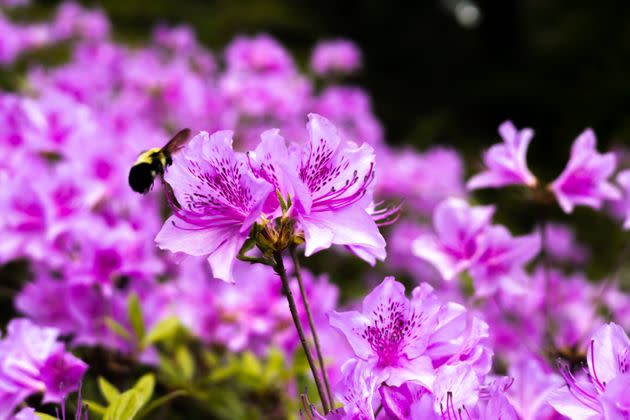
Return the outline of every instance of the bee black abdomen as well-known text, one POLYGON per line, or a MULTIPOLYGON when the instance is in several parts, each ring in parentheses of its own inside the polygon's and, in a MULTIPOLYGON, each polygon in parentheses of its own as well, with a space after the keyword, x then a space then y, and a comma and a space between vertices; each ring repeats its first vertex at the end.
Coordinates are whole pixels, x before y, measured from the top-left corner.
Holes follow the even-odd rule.
POLYGON ((156 174, 154 166, 148 163, 139 163, 131 167, 129 174, 128 181, 129 179, 129 184, 133 191, 143 194, 147 193, 151 188, 153 184, 155 175, 156 174))

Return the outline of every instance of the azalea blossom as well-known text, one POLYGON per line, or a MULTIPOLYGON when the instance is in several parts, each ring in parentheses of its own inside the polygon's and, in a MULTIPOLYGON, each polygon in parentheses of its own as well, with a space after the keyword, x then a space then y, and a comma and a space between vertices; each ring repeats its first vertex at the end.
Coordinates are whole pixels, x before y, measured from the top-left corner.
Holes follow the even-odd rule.
POLYGON ((583 375, 575 377, 566 363, 561 363, 561 372, 567 385, 559 389, 549 397, 549 403, 560 413, 573 419, 585 419, 596 418, 615 419, 628 417, 630 413, 630 407, 627 390, 630 383, 630 340, 623 329, 618 324, 610 323, 600 327, 593 336, 587 351, 587 359, 588 371, 583 375))
POLYGON ((493 352, 487 341, 489 336, 490 327, 485 321, 476 316, 463 305, 453 302, 440 302, 436 293, 430 285, 423 283, 412 291, 412 302, 421 302, 425 307, 439 306, 436 318, 436 324, 429 337, 426 353, 431 359, 434 368, 440 368, 444 366, 453 366, 461 364, 470 366, 480 376, 485 375, 491 371, 493 352))
POLYGON ((338 40, 326 41, 317 44, 313 52, 310 62, 311 67, 317 75, 322 75, 351 73, 357 70, 361 67, 361 52, 354 42, 343 39, 338 40))
POLYGON ((495 210, 493 206, 485 206, 471 207, 462 199, 450 198, 439 204, 434 211, 433 220, 435 234, 421 235, 412 244, 413 254, 433 264, 445 280, 451 280, 457 275, 471 266, 474 260, 478 258, 483 251, 483 244, 481 240, 481 235, 489 226, 495 210))
POLYGON ((7 327, 7 334, 0 341, 0 419, 9 419, 16 406, 32 394, 39 393, 44 393, 44 402, 60 402, 71 392, 75 391, 87 368, 85 363, 71 354, 65 351, 64 344, 58 341, 59 331, 53 328, 45 328, 39 327, 27 319, 13 319, 7 327))
POLYGON ((434 385, 435 391, 433 392, 415 383, 408 382, 399 387, 384 386, 380 388, 381 403, 388 418, 399 420, 423 420, 427 419, 444 420, 475 419, 475 420, 510 419, 516 420, 518 418, 514 408, 506 398, 506 391, 512 384, 512 379, 501 377, 490 381, 486 384, 482 384, 471 368, 465 365, 441 367, 434 385))
POLYGON ((207 256, 215 278, 232 282, 232 266, 240 249, 247 238, 251 227, 261 215, 264 202, 272 191, 272 187, 264 181, 253 176, 250 171, 244 156, 232 150, 232 131, 221 131, 209 136, 206 132, 202 132, 190 141, 187 147, 173 158, 173 164, 166 173, 165 180, 172 187, 174 198, 178 201, 171 206, 174 213, 164 224, 156 239, 158 246, 163 249, 195 256, 207 256))
POLYGON ((525 355, 520 355, 520 359, 512 363, 509 369, 509 374, 514 380, 507 393, 507 397, 510 402, 522 420, 544 420, 560 419, 559 415, 547 402, 548 397, 560 387, 563 383, 561 376, 556 373, 540 357, 525 355))
POLYGON ((248 154, 253 173, 273 185, 287 203, 292 203, 287 215, 296 222, 296 229, 304 235, 306 257, 327 248, 334 244, 345 245, 363 259, 373 264, 376 259, 385 259, 385 241, 372 217, 368 212, 372 206, 372 185, 375 174, 375 158, 373 148, 366 144, 358 147, 354 144, 345 142, 334 125, 327 119, 316 114, 309 114, 308 131, 310 140, 301 148, 287 147, 278 130, 268 130, 261 135, 262 141, 255 150, 248 154))
POLYGON ((581 264, 587 260, 590 254, 589 250, 577 240, 575 233, 569 226, 557 223, 553 223, 547 222, 544 227, 544 236, 545 252, 553 259, 562 262, 581 264))
POLYGON ((393 386, 399 386, 410 379, 428 387, 432 385, 435 375, 431 360, 426 354, 429 335, 436 325, 437 306, 431 301, 425 306, 421 300, 410 301, 405 297, 403 285, 395 281, 393 277, 388 277, 363 300, 362 312, 353 311, 347 312, 332 312, 329 316, 331 325, 343 333, 358 358, 367 362, 379 380, 393 386))
POLYGON ((616 155, 612 153, 601 154, 596 151, 596 135, 591 129, 587 129, 577 137, 572 146, 570 158, 564 170, 557 179, 550 184, 550 189, 555 196, 560 206, 565 213, 571 213, 576 205, 588 206, 597 209, 601 208, 602 204, 605 200, 618 200, 621 196, 620 190, 607 180, 614 173, 616 166, 616 155))
POLYGON ((541 251, 541 236, 538 232, 514 238, 506 227, 498 225, 490 227, 482 237, 483 251, 470 267, 470 273, 473 279, 476 294, 481 296, 493 294, 497 289, 509 290, 513 293, 525 293, 526 274, 523 269, 524 265, 534 258, 541 251))
POLYGON ((506 121, 499 126, 499 133, 503 140, 503 144, 495 144, 484 154, 483 159, 487 168, 485 171, 474 176, 468 181, 467 188, 471 190, 482 188, 496 188, 508 185, 520 184, 532 187, 536 186, 537 180, 528 168, 526 160, 527 150, 534 134, 533 130, 529 128, 518 130, 511 121, 506 121))

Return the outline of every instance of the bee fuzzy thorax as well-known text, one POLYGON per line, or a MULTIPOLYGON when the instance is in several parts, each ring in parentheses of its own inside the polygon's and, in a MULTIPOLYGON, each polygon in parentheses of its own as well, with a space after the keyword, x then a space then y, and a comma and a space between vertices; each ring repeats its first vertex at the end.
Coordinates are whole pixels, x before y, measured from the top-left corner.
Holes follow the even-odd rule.
POLYGON ((166 165, 166 157, 163 152, 161 148, 152 148, 140 154, 137 160, 134 165, 137 165, 143 163, 152 164, 156 158, 160 160, 163 165, 166 165))
POLYGON ((172 164, 172 155, 182 148, 188 141, 190 137, 190 129, 184 129, 179 132, 162 148, 152 148, 140 154, 138 158, 130 170, 128 180, 132 190, 142 194, 147 192, 152 188, 155 177, 163 175, 167 167, 172 164))

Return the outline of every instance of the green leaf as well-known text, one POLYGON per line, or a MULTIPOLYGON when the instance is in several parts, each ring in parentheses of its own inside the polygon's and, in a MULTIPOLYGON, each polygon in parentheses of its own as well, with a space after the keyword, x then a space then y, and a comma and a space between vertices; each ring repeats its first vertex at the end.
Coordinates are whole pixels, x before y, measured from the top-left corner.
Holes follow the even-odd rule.
POLYGON ((132 389, 123 393, 108 407, 103 420, 132 420, 136 414, 142 407, 142 399, 136 390, 132 389))
POLYGON ((87 405, 90 411, 94 412, 98 414, 103 415, 106 413, 107 408, 102 405, 90 400, 83 399, 83 403, 87 405))
POLYGON ((141 402, 141 406, 144 406, 152 397, 155 385, 155 376, 152 374, 146 374, 139 379, 136 383, 132 389, 137 392, 141 402))
POLYGON ((255 377, 261 376, 263 371, 262 365, 258 359, 254 355, 252 352, 246 351, 242 356, 242 363, 241 367, 244 374, 255 377))
POLYGON ((212 371, 208 377, 209 382, 219 382, 229 378, 237 374, 239 368, 233 364, 228 364, 228 365, 220 367, 212 371))
POLYGON ((57 420, 57 418, 44 413, 41 413, 37 412, 35 413, 39 420, 57 420))
POLYGON ((172 316, 171 317, 167 317, 159 321, 147 334, 144 338, 142 343, 144 348, 154 343, 168 339, 173 337, 176 333, 180 325, 179 321, 176 317, 172 316))
POLYGON ((136 293, 130 293, 128 300, 128 314, 130 322, 138 340, 141 341, 143 340, 145 333, 145 329, 143 317, 140 304, 139 299, 136 293))
POLYGON ((139 419, 143 418, 152 411, 166 404, 172 400, 180 396, 184 396, 189 394, 189 392, 185 390, 175 390, 163 396, 152 401, 151 403, 147 405, 138 413, 137 418, 139 419))
POLYGON ((159 371, 162 376, 166 376, 169 380, 171 382, 179 383, 180 381, 178 370, 176 366, 175 367, 175 362, 168 358, 160 355, 160 360, 159 371))
POLYGON ((285 369, 285 362, 283 353, 279 350, 275 348, 272 348, 269 353, 268 358, 263 376, 263 381, 268 384, 272 383, 276 378, 280 377, 285 369))
POLYGON ((183 377, 187 380, 192 379, 195 371, 195 362, 192 355, 187 347, 181 346, 176 349, 175 358, 180 369, 183 377))
POLYGON ((109 317, 105 317, 104 322, 105 320, 105 323, 111 330, 122 338, 127 341, 131 341, 131 336, 129 332, 126 328, 119 323, 113 319, 109 317))
POLYGON ((104 378, 99 376, 98 379, 98 386, 101 393, 104 398, 108 404, 112 404, 120 395, 120 391, 113 385, 104 378))

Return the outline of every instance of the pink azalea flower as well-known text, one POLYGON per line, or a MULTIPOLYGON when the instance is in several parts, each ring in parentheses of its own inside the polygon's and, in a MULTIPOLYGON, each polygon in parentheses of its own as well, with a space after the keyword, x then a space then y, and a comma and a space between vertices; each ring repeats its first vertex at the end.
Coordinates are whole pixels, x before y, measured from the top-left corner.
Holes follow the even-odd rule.
POLYGON ((268 73, 280 73, 288 71, 294 71, 294 64, 292 59, 284 47, 271 37, 265 34, 261 34, 253 37, 240 36, 234 39, 228 46, 225 53, 227 65, 229 71, 268 73))
POLYGON ((487 383, 481 386, 478 405, 474 411, 472 417, 481 420, 493 420, 497 419, 506 420, 520 420, 520 419, 515 409, 507 398, 506 393, 511 387, 513 383, 513 378, 505 377, 499 377, 492 380, 487 380, 487 383))
POLYGON ((368 367, 362 362, 352 358, 341 367, 342 375, 342 379, 337 386, 336 395, 344 405, 342 418, 349 419, 374 419, 373 409, 372 405, 378 383, 377 379, 368 367))
POLYGON ((479 375, 486 375, 491 370, 493 352, 487 344, 487 340, 489 336, 489 327, 487 323, 475 316, 462 305, 454 302, 440 303, 432 287, 424 283, 412 291, 412 302, 423 302, 423 306, 439 306, 436 318, 436 323, 430 335, 425 353, 431 358, 433 366, 437 368, 462 364, 469 365, 479 375))
POLYGON ((580 419, 603 418, 610 419, 625 418, 630 415, 630 402, 627 391, 630 381, 630 342, 624 330, 616 324, 610 323, 600 327, 593 336, 587 352, 587 360, 588 370, 583 377, 574 377, 568 365, 561 364, 561 372, 567 385, 559 389, 550 396, 549 403, 560 413, 573 419, 580 419))
POLYGON ((351 73, 357 70, 361 67, 361 52, 357 46, 351 41, 343 39, 321 42, 315 46, 311 59, 311 67, 317 75, 340 74, 351 73))
POLYGON ((624 194, 623 201, 623 205, 625 214, 624 217, 625 217, 623 227, 626 231, 630 229, 630 170, 624 170, 619 173, 616 178, 617 182, 623 189, 624 194))
POLYGON ((372 183, 374 179, 375 156, 371 147, 365 143, 360 147, 343 141, 334 125, 328 120, 316 114, 309 114, 308 129, 310 140, 303 148, 287 148, 283 139, 276 130, 269 130, 262 134, 262 141, 255 151, 248 155, 253 172, 273 185, 287 201, 292 203, 289 214, 297 223, 297 228, 304 233, 306 249, 304 255, 309 256, 334 244, 345 245, 362 258, 371 263, 385 258, 385 242, 368 210, 372 201, 372 183))
POLYGON ((435 396, 434 405, 435 412, 440 413, 443 418, 452 418, 456 419, 465 415, 466 410, 471 410, 477 403, 479 399, 479 379, 471 367, 463 364, 452 366, 444 366, 438 371, 436 380, 434 384, 433 392, 435 396))
POLYGON ((555 392, 563 383, 562 378, 557 374, 540 358, 533 356, 521 355, 519 359, 511 364, 509 371, 509 375, 514 378, 514 382, 507 392, 507 397, 522 420, 551 420, 555 419, 559 420, 561 416, 548 404, 547 400, 551 393, 555 392))
POLYGON ((159 248, 194 256, 207 256, 215 277, 232 283, 232 266, 240 249, 247 238, 251 226, 261 215, 263 204, 272 191, 271 186, 251 174, 244 156, 232 151, 232 131, 221 131, 209 136, 206 132, 202 132, 190 141, 186 148, 173 157, 173 164, 166 173, 165 178, 172 188, 174 196, 178 203, 172 206, 174 213, 164 224, 156 239, 159 248))
POLYGON ((386 261, 387 271, 397 273, 405 273, 410 275, 419 281, 425 281, 434 284, 438 283, 441 279, 440 275, 431 263, 416 258, 412 252, 412 243, 418 236, 431 233, 431 228, 409 219, 401 219, 390 228, 387 238, 388 250, 388 256, 386 261))
POLYGON ((370 97, 365 91, 357 87, 341 86, 332 86, 323 90, 312 105, 315 112, 333 121, 342 134, 343 138, 359 143, 364 142, 376 147, 383 144, 383 127, 374 114, 372 108, 370 97))
POLYGON ((590 254, 588 249, 577 241, 574 231, 568 226, 556 223, 545 223, 545 242, 546 251, 551 258, 560 262, 565 262, 579 264, 584 263, 588 258, 590 254))
POLYGON ((464 200, 452 198, 444 201, 435 208, 433 219, 436 235, 422 235, 415 240, 412 245, 414 254, 419 257, 433 264, 445 280, 451 280, 457 275, 470 267, 474 260, 478 258, 484 250, 480 235, 489 227, 494 211, 494 207, 486 206, 470 207, 464 200))
POLYGON ((329 316, 331 325, 343 333, 359 359, 366 361, 378 379, 392 386, 399 386, 407 380, 415 381, 430 388, 434 379, 434 370, 429 357, 425 354, 430 334, 435 327, 437 307, 430 301, 428 305, 417 299, 410 301, 405 297, 403 285, 395 281, 393 277, 387 277, 383 282, 364 298, 362 312, 353 311, 345 312, 332 312, 329 316))
POLYGON ((503 139, 503 143, 494 145, 484 154, 483 160, 488 169, 481 173, 476 175, 468 181, 467 188, 471 190, 482 188, 495 188, 509 185, 522 184, 533 188, 537 183, 537 179, 529 170, 527 166, 526 157, 528 147, 533 137, 534 133, 532 129, 528 128, 518 131, 511 121, 506 121, 499 126, 499 133, 503 139))
POLYGON ((384 386, 379 389, 381 400, 387 419, 405 420, 409 419, 416 420, 450 420, 469 419, 482 420, 507 419, 514 420, 518 418, 513 408, 506 397, 506 390, 511 386, 511 380, 507 378, 498 378, 488 384, 481 385, 479 378, 469 366, 463 364, 458 366, 446 366, 438 370, 433 393, 420 385, 408 382, 399 387, 384 386))
POLYGON ((473 279, 476 295, 485 296, 492 294, 498 289, 509 290, 513 293, 525 293, 526 274, 522 267, 535 257, 541 250, 541 235, 537 232, 525 236, 513 237, 507 228, 499 225, 490 227, 482 238, 484 250, 472 264, 470 268, 470 273, 473 279))
POLYGON ((396 150, 385 148, 379 149, 377 156, 380 169, 376 187, 378 197, 403 199, 406 208, 428 215, 432 213, 438 204, 450 197, 465 197, 465 190, 463 181, 464 166, 462 158, 455 150, 441 147, 434 147, 421 153, 411 148, 396 150))
POLYGON ((63 343, 57 341, 59 333, 55 328, 40 328, 27 319, 14 319, 8 324, 6 336, 0 340, 0 409, 0 419, 9 419, 16 406, 30 395, 40 392, 44 393, 44 402, 59 402, 71 392, 75 391, 87 367, 85 363, 65 351, 63 343))
POLYGON ((618 200, 621 196, 620 191, 607 180, 615 170, 616 164, 616 157, 614 153, 599 154, 596 149, 596 138, 594 133, 591 129, 587 129, 577 138, 573 144, 569 161, 563 172, 550 186, 562 210, 567 213, 571 213, 576 205, 582 205, 600 209, 604 200, 618 200))

